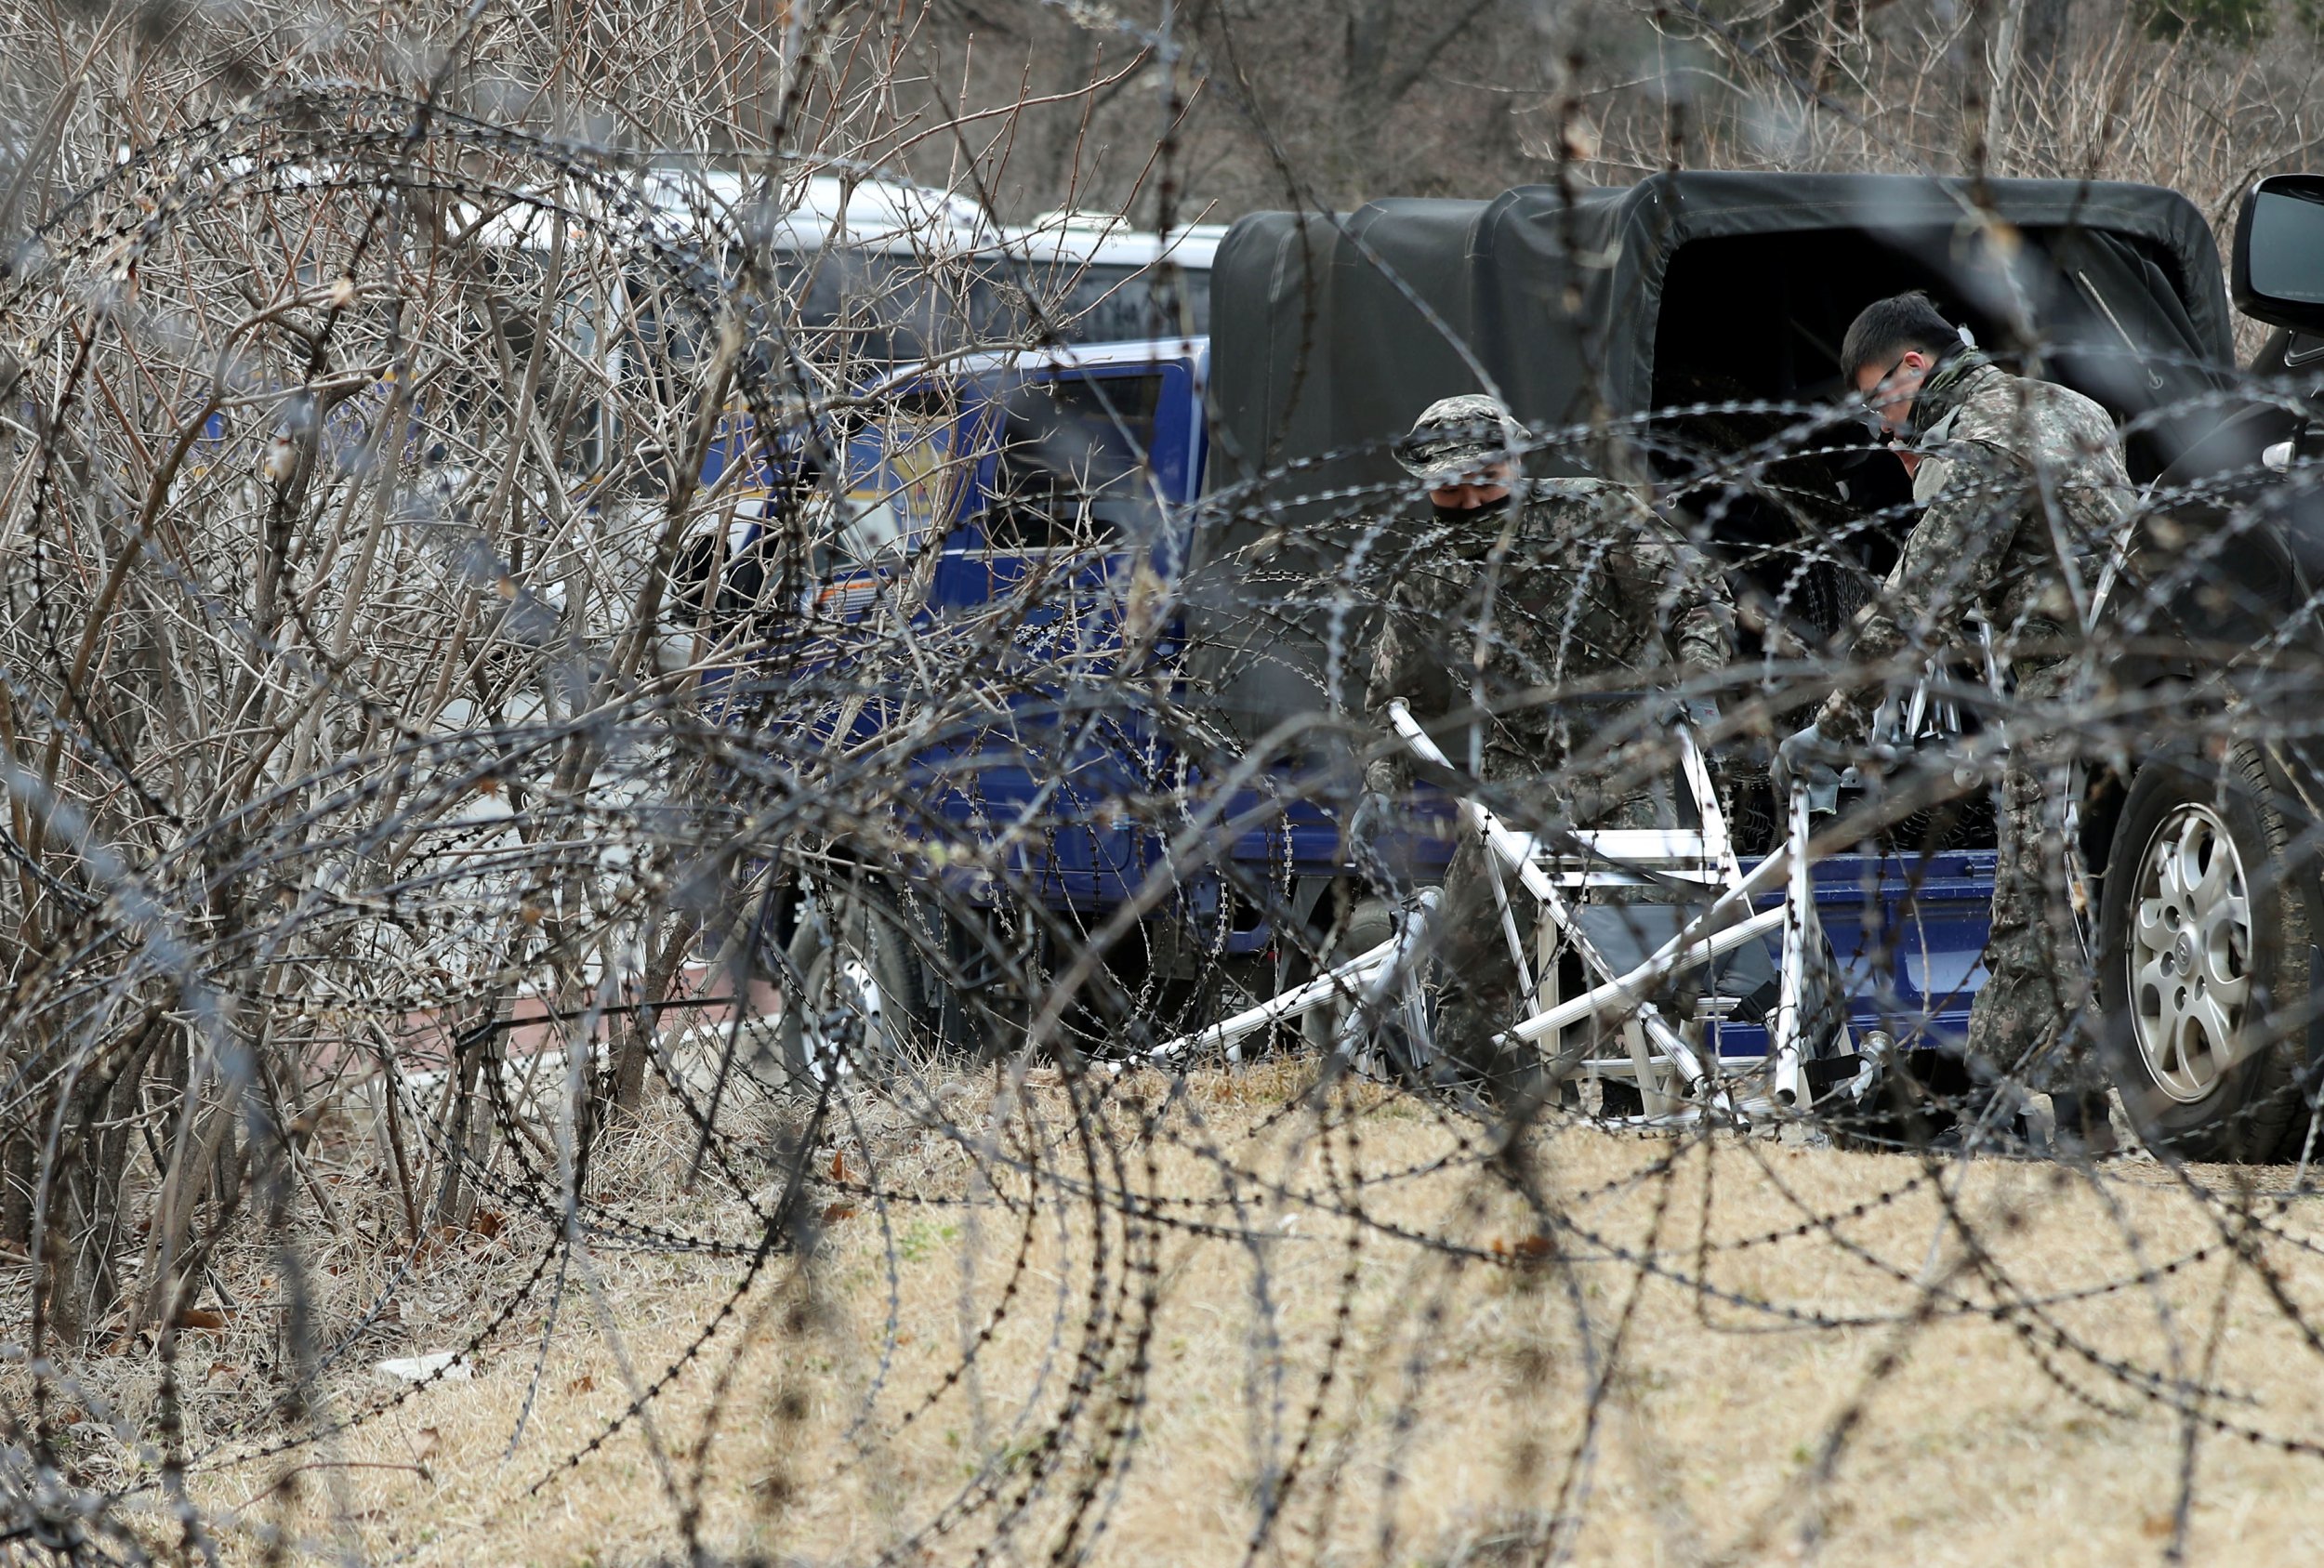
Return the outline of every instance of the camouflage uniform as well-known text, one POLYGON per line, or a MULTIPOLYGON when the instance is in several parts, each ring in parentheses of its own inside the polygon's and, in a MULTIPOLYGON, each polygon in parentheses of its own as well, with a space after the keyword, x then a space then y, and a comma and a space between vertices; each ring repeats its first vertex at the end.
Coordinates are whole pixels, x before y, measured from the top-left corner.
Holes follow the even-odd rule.
MULTIPOLYGON (((1732 656, 1732 607, 1717 571, 1627 487, 1596 480, 1519 481, 1506 507, 1426 526, 1391 567, 1392 581, 1368 688, 1374 715, 1400 697, 1456 765, 1503 794, 1534 795, 1532 816, 1587 827, 1654 826, 1668 820, 1668 793, 1630 780, 1614 795, 1605 784, 1565 771, 1593 729, 1591 705, 1544 701, 1571 693, 1668 684, 1725 668, 1732 656)), ((1463 832, 1444 884, 1442 954, 1446 973, 1439 1043, 1458 1058, 1498 1071, 1481 1059, 1484 1043, 1515 1019, 1516 983, 1480 842, 1463 832)), ((1381 796, 1399 797, 1411 782, 1410 754, 1399 748, 1368 770, 1367 786, 1381 796)))
MULTIPOLYGON (((1968 1041, 1972 1056, 2010 1073, 2035 1067, 2039 1087, 2066 1087, 2071 1074, 2036 1060, 2087 998, 2089 971, 2069 901, 2063 810, 2066 791, 2052 718, 2070 686, 2080 622, 2067 571, 2087 599, 2133 500, 2116 430, 2104 408, 2057 385, 2014 376, 1970 351, 1940 362, 1921 385, 1912 411, 1922 457, 1915 476, 1915 497, 1926 506, 1879 599, 1859 615, 1853 651, 1858 665, 1887 663, 1914 644, 1940 644, 1964 628, 1973 611, 1984 616, 2031 727, 2014 726, 1996 810, 1999 850, 1985 983, 1973 1003, 1968 1041)), ((1863 736, 1878 691, 1837 691, 1816 721, 1826 739, 1847 744, 1863 736)))

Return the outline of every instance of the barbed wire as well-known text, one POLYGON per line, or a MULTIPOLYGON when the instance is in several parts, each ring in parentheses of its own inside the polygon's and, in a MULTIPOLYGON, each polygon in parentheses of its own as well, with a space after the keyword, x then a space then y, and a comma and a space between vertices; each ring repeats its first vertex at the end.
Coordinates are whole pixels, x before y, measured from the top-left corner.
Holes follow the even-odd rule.
MULTIPOLYGON (((1993 340, 1948 362, 2000 389, 1986 435, 1882 434, 1830 342, 1780 375, 1670 329, 1627 404, 1601 335, 1564 402, 1454 430, 1475 448, 1432 473, 1401 437, 1438 390, 1537 396, 1526 344, 1496 338, 1473 266, 1384 205, 1293 228, 1257 310, 1256 221, 1197 257, 1155 244, 1117 278, 1068 224, 999 225, 987 165, 947 190, 891 178, 893 124, 815 144, 845 78, 786 86, 786 141, 726 159, 652 154, 449 102, 448 65, 414 91, 325 75, 75 162, 0 276, 7 482, 0 494, 0 927, 10 984, 0 1018, 0 1532, 11 1561, 495 1555, 503 1535, 614 1491, 624 1522, 586 1549, 711 1561, 1554 1560, 1655 1542, 1706 1561, 1848 1537, 1847 1504, 1926 1347, 1990 1332, 2008 1347, 1978 1375, 2177 1445, 2163 1553, 2185 1553, 2219 1438, 2305 1462, 2324 1454, 2300 1375, 2317 1359, 2313 907, 2320 828, 2313 377, 2236 364, 2201 329, 2220 279, 2171 272, 2080 196, 2045 230, 1988 182, 1943 187, 1961 244, 1818 306, 1933 285, 1993 340), (1780 1410, 1788 1464, 1701 1482, 1693 1383, 1780 1410), (2153 309, 2096 334, 2061 260, 2095 233, 2133 248, 2153 309), (1120 290, 1182 324, 1197 286, 1219 330, 1106 345, 1087 330, 1120 290), (2032 942, 2060 978, 2044 1017, 1976 1010, 2032 942), (2057 441, 2048 376, 2095 398, 2102 435, 2057 441), (1370 335, 1409 355, 1409 385, 1351 385, 1370 335), (1864 735, 1782 749, 1854 693, 1864 735), (1916 555, 1950 525, 1993 559, 1916 555), (414 1477, 458 1506, 380 1504, 414 1477)), ((1182 21, 1060 4, 1074 27, 1129 39, 1164 76, 1155 175, 1173 214, 1187 92, 1211 79, 1182 21)), ((1534 233, 1565 265, 1596 202, 1567 178, 1534 233)), ((918 46, 830 7, 799 51, 918 46)), ((1834 233, 1895 229, 1823 191, 1834 233)))

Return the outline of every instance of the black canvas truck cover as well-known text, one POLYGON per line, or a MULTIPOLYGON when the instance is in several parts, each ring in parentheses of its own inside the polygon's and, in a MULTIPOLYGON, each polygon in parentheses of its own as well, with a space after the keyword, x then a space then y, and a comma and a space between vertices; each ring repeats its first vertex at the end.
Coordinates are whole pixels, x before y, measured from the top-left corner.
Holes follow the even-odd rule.
MULTIPOLYGON (((1359 619, 1333 613, 1321 574, 1343 569, 1348 532, 1332 524, 1359 512, 1418 514, 1387 446, 1435 398, 1495 389, 1536 435, 1591 428, 1603 438, 1557 442, 1528 466, 1538 475, 1644 467, 1619 455, 1646 410, 1745 397, 1827 403, 1842 399, 1836 351, 1847 323, 1871 299, 1922 286, 1989 351, 2094 395, 2124 420, 2225 387, 2232 375, 2231 319, 2213 235, 2200 212, 2175 191, 2132 184, 2037 180, 1954 181, 1913 177, 1676 173, 1613 189, 1519 188, 1488 201, 1381 199, 1348 215, 1258 213, 1235 223, 1214 260, 1208 502, 1187 578, 1199 681, 1248 741, 1291 715, 1361 702, 1367 635, 1359 619)), ((2133 441, 2133 469, 2144 481, 2173 464, 2193 439, 2169 419, 2133 441)))

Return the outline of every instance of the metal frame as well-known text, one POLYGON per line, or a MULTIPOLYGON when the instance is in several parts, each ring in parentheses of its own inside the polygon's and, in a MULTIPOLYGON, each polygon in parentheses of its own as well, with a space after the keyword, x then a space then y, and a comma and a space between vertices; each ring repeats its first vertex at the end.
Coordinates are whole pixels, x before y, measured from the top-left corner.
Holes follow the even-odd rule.
MULTIPOLYGON (((1413 1022, 1424 1021, 1414 957, 1439 899, 1439 889, 1426 888, 1396 914, 1394 932, 1389 940, 1327 970, 1308 982, 1202 1030, 1154 1048, 1149 1054, 1154 1060, 1175 1060, 1223 1047, 1229 1061, 1241 1061, 1240 1041, 1273 1024, 1297 1019, 1335 998, 1354 998, 1360 1006, 1350 1021, 1360 1021, 1367 1007, 1375 1013, 1392 992, 1400 993, 1413 1022)), ((1350 1034, 1350 1026, 1344 1023, 1335 1048, 1350 1034)))
MULTIPOLYGON (((1540 1048, 1557 1080, 1620 1079, 1636 1085, 1647 1122, 1664 1123, 1707 1115, 1736 1121, 1804 1104, 1812 957, 1822 943, 1809 878, 1809 809, 1804 784, 1791 785, 1787 841, 1747 875, 1737 860, 1707 765, 1689 728, 1673 728, 1684 776, 1697 808, 1700 830, 1577 830, 1551 841, 1514 832, 1472 797, 1459 800, 1463 823, 1487 848, 1486 869, 1526 1007, 1496 1044, 1540 1048), (1738 946, 1781 933, 1780 998, 1770 1029, 1766 1093, 1739 1102, 1707 1032, 1733 1000, 1709 996, 1690 1019, 1673 1022, 1653 997, 1666 981, 1738 946), (1618 971, 1582 928, 1572 897, 1601 889, 1661 887, 1674 880, 1719 890, 1709 906, 1639 964, 1618 971), (1622 1054, 1606 1056, 1550 1046, 1576 1023, 1619 1017, 1622 1054), (1593 983, 1572 998, 1558 995, 1556 955, 1565 949, 1578 953, 1593 983), (1512 877, 1538 907, 1528 931, 1507 886, 1512 877), (1761 911, 1754 904, 1781 889, 1781 906, 1761 911)), ((1333 1052, 1361 1069, 1368 1064, 1367 1040, 1392 996, 1401 997, 1406 1034, 1423 1061, 1430 1052, 1418 961, 1439 890, 1427 888, 1400 911, 1392 939, 1263 1003, 1152 1050, 1153 1060, 1175 1061, 1221 1047, 1236 1061, 1243 1037, 1339 999, 1354 1003, 1334 1036, 1333 1052)), ((1402 702, 1387 707, 1394 730, 1416 757, 1443 768, 1450 764, 1402 702)))

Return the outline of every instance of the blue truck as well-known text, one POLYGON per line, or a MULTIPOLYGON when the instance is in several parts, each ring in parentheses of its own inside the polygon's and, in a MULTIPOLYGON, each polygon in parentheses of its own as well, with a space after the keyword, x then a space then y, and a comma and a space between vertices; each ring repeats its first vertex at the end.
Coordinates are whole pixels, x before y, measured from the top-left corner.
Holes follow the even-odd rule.
MULTIPOLYGON (((1114 947, 1110 976, 1143 1007, 1101 1048, 1129 1054, 1296 982, 1379 937, 1379 902, 1349 863, 1338 810, 1346 776, 1291 758, 1236 786, 1220 778, 1239 753, 1226 738, 1175 735, 1162 710, 1201 711, 1182 600, 1208 514, 1210 344, 1195 339, 987 354, 895 373, 866 391, 878 415, 850 442, 848 500, 876 547, 821 580, 819 600, 834 614, 860 613, 916 577, 912 613, 924 628, 1020 603, 1014 641, 1045 674, 1038 691, 1012 694, 1005 718, 920 757, 951 832, 975 844, 1007 844, 1019 824, 1039 829, 971 880, 940 890, 928 865, 826 864, 783 924, 786 964, 799 991, 827 1012, 837 986, 879 1022, 889 1051, 906 1058, 977 1043, 977 1018, 1006 1031, 1022 1014, 996 1002, 988 950, 1030 954, 1022 928, 1037 928, 1053 960, 1135 901, 1150 906, 1114 947), (1205 837, 1198 855, 1170 846, 1191 818, 1122 809, 1175 793, 1240 829, 1205 837), (1168 601, 1167 625, 1136 634, 1141 584, 1168 601), (1168 692, 1168 705, 1136 701, 1132 658, 1168 692), (1059 638, 1089 652, 1078 666, 1057 661, 1059 638)), ((1978 975, 1994 855, 1974 844, 1929 852, 1833 856, 1815 867, 1818 906, 1843 971, 1856 1033, 1922 1045, 1959 1035, 1978 975)), ((1731 961, 1718 989, 1742 993, 1702 1022, 1723 1057, 1763 1058, 1774 963, 1764 951, 1731 961)), ((804 1008, 783 1033, 787 1073, 821 1074, 804 1008)), ((1424 878, 1448 857, 1440 814, 1412 847, 1424 878)), ((1604 937, 1634 949, 1642 940, 1627 919, 1604 923, 1604 937)))
MULTIPOLYGON (((1101 1048, 1126 1050, 1289 985, 1376 933, 1334 807, 1351 796, 1346 746, 1261 747, 1301 714, 1361 711, 1343 634, 1283 585, 1331 581, 1353 507, 1406 505, 1386 448, 1429 400, 1490 385, 1540 434, 1548 471, 1627 471, 1653 481, 1669 509, 1724 560, 1755 633, 1730 696, 1750 696, 1753 661, 1835 636, 1895 557, 1909 495, 1893 455, 1812 419, 1841 403, 1837 341, 1864 302, 1919 285, 2000 357, 2090 392, 2123 422, 2135 479, 2182 484, 2239 463, 2188 410, 2233 384, 2232 324, 2212 231, 2185 198, 2157 188, 2083 182, 1683 174, 1609 191, 1521 190, 1488 202, 1379 201, 1352 215, 1257 214, 1232 228, 1209 270, 1209 337, 973 357, 897 373, 866 401, 901 411, 874 417, 851 442, 850 499, 930 561, 919 613, 940 622, 1025 597, 1023 637, 1086 651, 1083 681, 1059 665, 982 739, 946 750, 942 819, 970 845, 1009 844, 1008 875, 946 887, 926 865, 828 859, 785 926, 789 967, 811 1002, 845 971, 856 1000, 904 994, 929 1038, 961 1043, 956 992, 985 988, 978 953, 1039 964, 1038 943, 958 929, 964 911, 994 911, 1044 933, 1052 958, 1103 929, 1115 1000, 1092 1021, 1101 1048), (1012 825, 1039 823, 1037 841, 1010 841, 1012 825), (1140 705, 1140 679, 1171 700, 1140 705)), ((1814 894, 1857 1047, 1885 1036, 1943 1079, 1978 982, 1994 858, 1989 820, 1973 799, 1813 868, 1814 894)), ((1700 1026, 1723 1059, 1766 1055, 1764 961, 1723 977, 1700 1026)), ((2093 769, 2078 823, 2087 862, 2102 865, 2122 782, 2093 769)), ((1898 744, 1944 746, 1959 733, 1899 688, 1891 712, 1898 744)), ((870 602, 897 572, 862 564, 831 576, 825 591, 870 602)), ((792 1008, 792 1068, 812 1067, 811 1008, 792 1008)))

